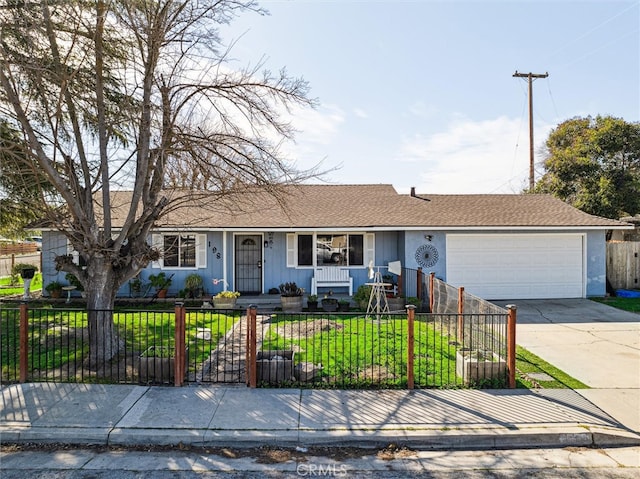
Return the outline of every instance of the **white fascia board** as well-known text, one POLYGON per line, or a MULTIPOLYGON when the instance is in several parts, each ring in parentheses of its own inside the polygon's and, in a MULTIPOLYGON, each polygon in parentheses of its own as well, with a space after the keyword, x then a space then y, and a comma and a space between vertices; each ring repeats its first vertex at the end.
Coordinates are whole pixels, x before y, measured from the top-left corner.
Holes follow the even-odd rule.
POLYGON ((214 231, 223 232, 231 231, 244 233, 253 232, 328 232, 342 231, 351 232, 392 231, 422 231, 426 230, 435 231, 543 231, 560 231, 611 230, 618 230, 633 229, 634 225, 604 226, 490 226, 433 226, 425 225, 423 226, 380 226, 346 227, 342 226, 330 227, 246 227, 230 228, 213 227, 209 228, 205 227, 200 227, 194 228, 186 226, 182 227, 167 227, 153 228, 152 231, 157 232, 173 232, 178 231, 201 232, 210 232, 214 231))

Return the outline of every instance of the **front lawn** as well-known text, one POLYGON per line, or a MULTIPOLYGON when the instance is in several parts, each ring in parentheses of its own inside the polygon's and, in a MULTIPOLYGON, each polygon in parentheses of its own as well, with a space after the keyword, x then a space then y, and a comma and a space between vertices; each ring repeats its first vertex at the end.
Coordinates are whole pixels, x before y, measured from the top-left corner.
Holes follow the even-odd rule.
MULTIPOLYGON (((270 326, 263 339, 262 350, 294 350, 296 363, 305 362, 323 365, 319 376, 331 384, 367 387, 381 384, 387 387, 407 387, 407 320, 403 317, 377 321, 362 316, 344 315, 334 315, 317 319, 300 318, 282 315, 271 319, 270 326)), ((451 338, 443 334, 427 322, 415 321, 414 367, 415 383, 417 387, 449 387, 463 384, 461 379, 456 376, 456 349, 451 338)))
MULTIPOLYGON (((29 371, 38 377, 48 377, 58 374, 63 370, 70 371, 82 368, 82 364, 88 353, 88 323, 86 311, 50 308, 29 310, 29 371)), ((144 311, 116 311, 112 317, 120 337, 124 342, 123 357, 120 361, 131 365, 139 355, 152 346, 173 348, 174 342, 175 320, 174 312, 144 311)), ((189 367, 192 371, 216 348, 219 341, 233 326, 240 318, 240 311, 228 315, 212 311, 188 311, 186 317, 186 335, 189 349, 189 367), (210 336, 208 340, 197 339, 198 333, 206 329, 210 336)), ((16 381, 19 367, 18 360, 18 331, 19 315, 17 309, 0 309, 0 356, 2 363, 2 381, 16 381)))

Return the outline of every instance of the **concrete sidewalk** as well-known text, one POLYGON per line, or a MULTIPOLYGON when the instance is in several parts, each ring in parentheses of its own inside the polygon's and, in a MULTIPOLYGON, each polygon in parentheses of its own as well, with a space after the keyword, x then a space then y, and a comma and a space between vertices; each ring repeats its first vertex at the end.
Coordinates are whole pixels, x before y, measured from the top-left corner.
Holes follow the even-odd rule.
POLYGON ((246 447, 263 445, 288 446, 346 445, 364 447, 386 446, 392 443, 419 449, 436 449, 595 446, 602 447, 640 445, 640 435, 619 423, 573 390, 391 390, 371 391, 284 389, 249 389, 243 386, 184 387, 180 388, 115 385, 31 383, 3 387, 0 417, 0 436, 3 443, 22 442, 58 442, 72 444, 129 445, 176 445, 246 447))

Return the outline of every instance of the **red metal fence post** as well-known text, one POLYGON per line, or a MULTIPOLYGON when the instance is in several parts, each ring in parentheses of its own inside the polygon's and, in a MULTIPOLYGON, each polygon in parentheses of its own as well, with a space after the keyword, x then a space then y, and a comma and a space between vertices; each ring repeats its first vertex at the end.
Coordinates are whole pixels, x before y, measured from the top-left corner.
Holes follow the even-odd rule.
POLYGON ((508 312, 507 333, 507 358, 508 384, 509 388, 516 388, 516 329, 517 309, 516 305, 507 305, 508 312))
POLYGON ((20 306, 19 333, 19 380, 21 384, 27 381, 28 371, 28 355, 29 351, 28 344, 28 304, 24 301, 20 306))
POLYGON ((414 389, 414 352, 415 334, 414 330, 415 324, 414 322, 415 318, 415 313, 416 305, 406 305, 407 313, 407 325, 408 329, 407 344, 407 385, 409 390, 414 389))
POLYGON ((457 341, 461 344, 463 343, 464 335, 464 287, 459 287, 458 292, 458 326, 457 341))
POLYGON ((183 386, 185 374, 186 350, 185 339, 186 317, 184 303, 175 303, 175 328, 174 332, 175 346, 174 364, 175 380, 175 386, 178 387, 183 386))

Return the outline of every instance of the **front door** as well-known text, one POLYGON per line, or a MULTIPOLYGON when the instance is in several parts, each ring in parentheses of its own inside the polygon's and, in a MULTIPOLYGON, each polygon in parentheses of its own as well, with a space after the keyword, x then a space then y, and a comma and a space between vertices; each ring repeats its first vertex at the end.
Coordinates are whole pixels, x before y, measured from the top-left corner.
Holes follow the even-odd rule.
POLYGON ((243 294, 260 294, 262 291, 262 237, 259 235, 235 235, 235 290, 243 294))

